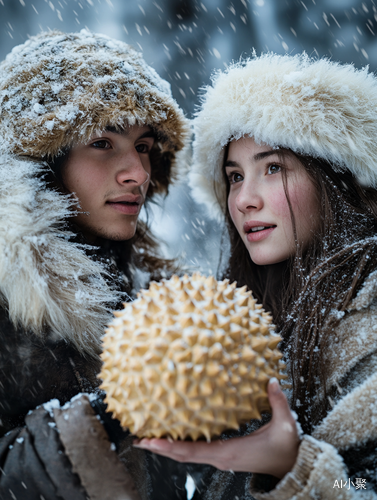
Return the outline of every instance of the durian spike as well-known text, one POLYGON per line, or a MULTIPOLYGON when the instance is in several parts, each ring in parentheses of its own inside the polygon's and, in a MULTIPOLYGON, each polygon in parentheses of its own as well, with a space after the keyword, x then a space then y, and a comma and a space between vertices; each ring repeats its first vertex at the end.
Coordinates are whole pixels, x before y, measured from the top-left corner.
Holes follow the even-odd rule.
POLYGON ((238 306, 243 307, 248 305, 249 300, 248 296, 244 296, 244 297, 239 298, 237 302, 238 306))
POLYGON ((196 291, 192 294, 192 298, 195 300, 200 302, 204 300, 204 298, 200 291, 198 290, 194 290, 196 291))
POLYGON ((217 282, 213 276, 210 276, 208 279, 207 277, 206 284, 208 287, 213 289, 214 288, 217 286, 217 282))
POLYGON ((269 341, 267 340, 269 339, 263 338, 253 337, 252 342, 252 346, 253 350, 259 353, 262 353, 267 346, 269 341))
POLYGON ((185 317, 181 317, 179 320, 179 322, 181 326, 183 329, 188 327, 194 325, 194 322, 191 316, 187 316, 185 317))
POLYGON ((233 299, 234 295, 234 289, 229 287, 228 289, 223 292, 223 296, 228 300, 231 301, 233 299))
POLYGON ((268 347, 273 350, 274 349, 276 348, 281 341, 281 337, 279 336, 273 336, 272 338, 271 336, 268 342, 268 347))
POLYGON ((214 327, 218 325, 218 320, 217 316, 215 312, 210 312, 207 317, 207 321, 214 327))

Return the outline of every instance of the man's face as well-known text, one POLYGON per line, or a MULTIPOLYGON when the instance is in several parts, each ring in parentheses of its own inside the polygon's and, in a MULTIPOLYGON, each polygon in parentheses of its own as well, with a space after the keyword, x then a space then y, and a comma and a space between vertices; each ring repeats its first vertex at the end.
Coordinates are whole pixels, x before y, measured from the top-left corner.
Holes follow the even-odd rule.
POLYGON ((148 126, 135 126, 126 127, 121 133, 108 131, 92 136, 87 144, 80 144, 73 147, 69 154, 68 160, 63 169, 62 177, 65 188, 70 192, 75 194, 79 201, 79 213, 76 217, 75 221, 89 241, 94 242, 99 238, 115 240, 128 240, 135 234, 138 215, 145 200, 146 193, 149 186, 151 169, 149 154, 154 142, 154 137, 151 130, 148 126))

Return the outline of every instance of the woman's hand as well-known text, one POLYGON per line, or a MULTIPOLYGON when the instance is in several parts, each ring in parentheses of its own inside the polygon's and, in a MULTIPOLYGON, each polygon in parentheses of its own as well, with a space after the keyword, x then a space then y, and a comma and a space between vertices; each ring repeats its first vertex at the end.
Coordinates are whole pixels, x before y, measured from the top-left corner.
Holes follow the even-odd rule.
POLYGON ((285 396, 281 390, 277 379, 271 379, 268 388, 269 401, 272 409, 272 418, 270 422, 248 436, 230 439, 225 441, 218 440, 210 443, 200 442, 173 441, 162 439, 149 439, 135 440, 134 446, 148 450, 158 454, 166 456, 180 462, 203 463, 212 465, 221 470, 228 470, 270 474, 280 479, 291 470, 296 460, 300 441, 295 419, 292 414, 285 396))

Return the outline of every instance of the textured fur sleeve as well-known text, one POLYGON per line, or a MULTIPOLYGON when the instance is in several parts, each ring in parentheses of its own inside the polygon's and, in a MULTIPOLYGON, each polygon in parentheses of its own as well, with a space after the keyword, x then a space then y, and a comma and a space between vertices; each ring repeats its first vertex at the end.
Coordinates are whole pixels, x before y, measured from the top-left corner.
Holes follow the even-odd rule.
MULTIPOLYGON (((358 488, 354 478, 350 477, 345 463, 334 446, 306 435, 301 443, 297 460, 293 470, 289 473, 277 484, 276 488, 267 493, 258 489, 258 475, 255 475, 251 485, 251 493, 256 500, 354 500, 358 499, 367 500, 377 500, 377 494, 373 489, 373 485, 366 483, 366 490, 358 488)), ((373 466, 376 468, 377 462, 373 466)))
POLYGON ((0 439, 0 499, 23 499, 74 500, 141 500, 132 478, 119 459, 113 449, 106 433, 85 395, 80 395, 61 409, 55 400, 35 410, 26 417, 25 427, 15 429, 0 439))
POLYGON ((305 436, 300 446, 298 458, 292 471, 285 476, 274 489, 265 493, 259 475, 254 476, 252 486, 252 495, 258 500, 282 500, 295 499, 300 500, 317 499, 360 499, 377 500, 377 480, 375 472, 377 468, 377 433, 376 429, 377 415, 377 373, 372 373, 359 384, 357 379, 370 370, 376 355, 372 355, 358 365, 353 371, 352 381, 356 386, 336 403, 332 410, 315 430, 312 437, 305 436), (365 488, 357 485, 363 479, 365 488))

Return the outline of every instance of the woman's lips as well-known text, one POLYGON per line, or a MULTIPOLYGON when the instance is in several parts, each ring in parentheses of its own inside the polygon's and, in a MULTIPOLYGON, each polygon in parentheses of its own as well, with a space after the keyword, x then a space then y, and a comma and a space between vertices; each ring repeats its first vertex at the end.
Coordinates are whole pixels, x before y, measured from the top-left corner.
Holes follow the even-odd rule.
POLYGON ((136 215, 139 213, 141 205, 139 203, 121 202, 109 202, 108 200, 107 205, 108 205, 116 211, 123 214, 130 215, 136 215))
POLYGON ((273 226, 273 227, 266 228, 266 229, 254 232, 248 232, 247 235, 247 240, 250 242, 257 242, 262 240, 268 237, 276 227, 277 226, 273 226))

